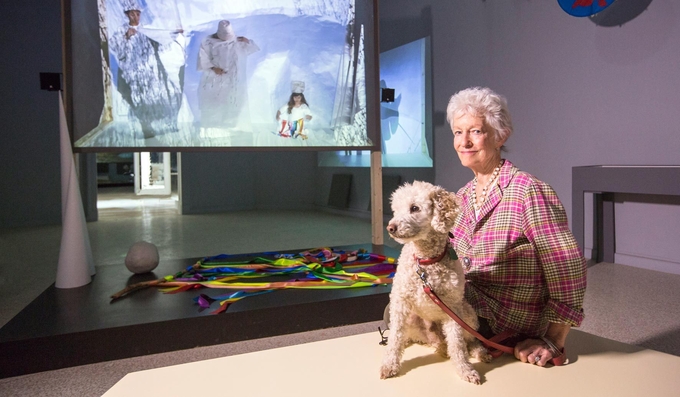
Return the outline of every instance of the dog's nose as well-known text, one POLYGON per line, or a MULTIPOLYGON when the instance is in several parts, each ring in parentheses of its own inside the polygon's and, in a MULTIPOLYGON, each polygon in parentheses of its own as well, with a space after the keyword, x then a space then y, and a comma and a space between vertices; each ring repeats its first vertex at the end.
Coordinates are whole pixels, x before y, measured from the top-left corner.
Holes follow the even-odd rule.
POLYGON ((391 233, 395 233, 397 230, 397 226, 394 224, 390 223, 387 227, 388 232, 391 233))

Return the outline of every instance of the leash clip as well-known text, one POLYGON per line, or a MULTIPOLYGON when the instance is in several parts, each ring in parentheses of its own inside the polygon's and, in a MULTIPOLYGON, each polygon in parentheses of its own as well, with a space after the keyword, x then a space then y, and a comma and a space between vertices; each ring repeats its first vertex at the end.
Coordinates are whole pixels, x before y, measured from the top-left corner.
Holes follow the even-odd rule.
POLYGON ((386 346, 388 342, 388 337, 383 334, 388 330, 382 330, 381 327, 378 327, 378 330, 380 334, 381 340, 379 343, 381 345, 386 346))
POLYGON ((420 265, 420 259, 416 259, 417 266, 416 273, 419 277, 423 283, 424 286, 429 288, 432 289, 432 288, 428 281, 427 280, 427 275, 425 269, 423 269, 420 265))

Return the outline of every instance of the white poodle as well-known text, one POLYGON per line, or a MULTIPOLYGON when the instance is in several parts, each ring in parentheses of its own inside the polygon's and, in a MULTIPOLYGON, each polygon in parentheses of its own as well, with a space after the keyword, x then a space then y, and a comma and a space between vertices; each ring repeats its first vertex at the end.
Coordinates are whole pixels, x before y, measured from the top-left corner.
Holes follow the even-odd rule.
POLYGON ((390 332, 387 349, 380 372, 381 379, 392 377, 398 374, 404 349, 413 342, 431 345, 444 357, 450 357, 456 371, 463 380, 476 384, 480 384, 480 376, 468 359, 468 354, 484 362, 489 362, 491 357, 479 341, 466 331, 429 298, 423 290, 423 282, 417 271, 421 268, 429 285, 444 303, 474 329, 478 329, 478 320, 473 308, 464 299, 464 289, 465 281, 462 266, 452 253, 448 244, 448 234, 458 213, 458 205, 455 195, 427 182, 416 181, 412 184, 407 183, 397 189, 391 196, 391 204, 394 215, 387 228, 391 237, 403 245, 390 295, 390 332))

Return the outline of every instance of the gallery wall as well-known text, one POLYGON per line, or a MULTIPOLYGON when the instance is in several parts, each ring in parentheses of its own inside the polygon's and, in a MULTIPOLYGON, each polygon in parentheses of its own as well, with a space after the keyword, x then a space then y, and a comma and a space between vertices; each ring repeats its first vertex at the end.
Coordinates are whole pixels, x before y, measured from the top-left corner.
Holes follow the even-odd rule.
POLYGON ((181 153, 182 214, 194 214, 261 209, 277 209, 298 210, 310 208, 314 203, 316 188, 313 182, 316 176, 316 152, 204 152, 200 153, 181 153))
POLYGON ((0 2, 0 73, 2 80, 0 95, 0 227, 31 226, 61 223, 58 103, 58 94, 54 92, 40 91, 39 72, 61 72, 61 42, 60 1, 27 0, 19 2, 0 2))

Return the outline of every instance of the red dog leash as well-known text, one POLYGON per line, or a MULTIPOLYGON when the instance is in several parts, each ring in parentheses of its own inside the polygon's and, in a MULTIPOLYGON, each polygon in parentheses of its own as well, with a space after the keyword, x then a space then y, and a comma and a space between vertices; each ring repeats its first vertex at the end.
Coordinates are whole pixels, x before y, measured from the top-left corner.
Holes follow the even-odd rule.
MULTIPOLYGON (((506 346, 484 337, 466 323, 447 306, 439 298, 428 285, 424 285, 423 288, 424 292, 448 315, 466 330, 482 342, 485 346, 494 348, 498 351, 514 355, 514 348, 506 346)), ((511 336, 514 332, 506 336, 501 339, 497 337, 504 333, 496 335, 493 339, 504 340, 507 336, 511 336)))

